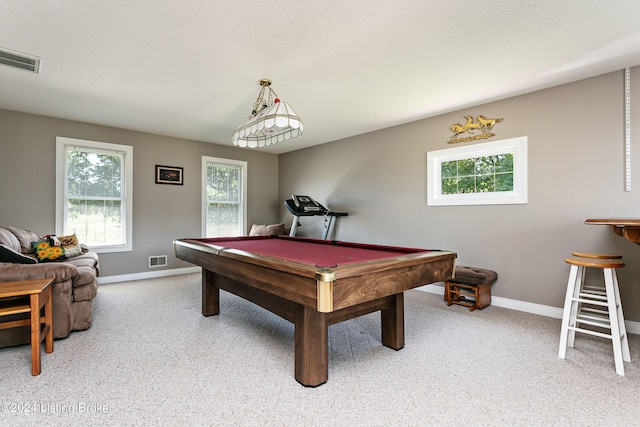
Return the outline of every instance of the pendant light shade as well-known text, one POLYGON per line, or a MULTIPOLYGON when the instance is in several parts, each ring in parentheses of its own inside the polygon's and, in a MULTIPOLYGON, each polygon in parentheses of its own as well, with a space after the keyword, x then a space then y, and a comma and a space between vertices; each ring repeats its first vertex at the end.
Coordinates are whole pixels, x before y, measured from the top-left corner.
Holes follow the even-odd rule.
POLYGON ((259 81, 261 90, 254 104, 252 112, 235 130, 233 136, 233 144, 242 147, 256 148, 263 147, 297 137, 303 133, 303 125, 302 121, 289 104, 280 100, 270 86, 272 82, 266 78, 259 81))

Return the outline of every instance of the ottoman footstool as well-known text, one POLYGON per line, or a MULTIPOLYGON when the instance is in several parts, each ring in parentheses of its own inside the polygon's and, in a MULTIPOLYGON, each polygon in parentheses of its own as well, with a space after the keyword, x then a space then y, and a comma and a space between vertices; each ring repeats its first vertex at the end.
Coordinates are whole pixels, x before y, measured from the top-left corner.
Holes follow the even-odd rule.
POLYGON ((455 304, 466 306, 472 311, 486 307, 491 304, 491 286, 497 279, 497 273, 494 271, 473 267, 457 266, 455 269, 455 275, 452 279, 445 281, 445 291, 444 296, 448 306, 455 304), (466 298, 471 296, 473 299, 466 298))

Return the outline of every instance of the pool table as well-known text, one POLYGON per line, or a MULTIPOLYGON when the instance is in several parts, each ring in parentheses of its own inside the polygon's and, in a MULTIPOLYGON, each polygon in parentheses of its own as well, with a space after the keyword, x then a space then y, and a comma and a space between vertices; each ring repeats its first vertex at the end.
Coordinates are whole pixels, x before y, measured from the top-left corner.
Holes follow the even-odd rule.
POLYGON ((449 251, 419 249, 322 240, 283 236, 245 236, 228 238, 196 238, 174 240, 175 257, 202 267, 202 314, 206 316, 219 315, 219 290, 223 289, 261 306, 294 324, 295 379, 304 386, 316 387, 328 380, 328 326, 376 311, 381 311, 382 344, 397 350, 404 348, 404 291, 427 284, 447 280, 453 277, 456 254, 449 251))

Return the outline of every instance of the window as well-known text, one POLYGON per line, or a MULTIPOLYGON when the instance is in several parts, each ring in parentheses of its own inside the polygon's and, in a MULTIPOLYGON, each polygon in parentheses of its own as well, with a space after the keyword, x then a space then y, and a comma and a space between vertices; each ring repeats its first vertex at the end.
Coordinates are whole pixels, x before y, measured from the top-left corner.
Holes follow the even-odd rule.
POLYGON ((441 192, 446 195, 451 194, 497 192, 513 191, 513 153, 504 153, 495 155, 447 161, 441 164, 441 192))
POLYGON ((527 203, 527 137, 521 137, 504 140, 430 152, 427 155, 428 170, 427 179, 427 198, 429 206, 448 205, 511 204, 520 204, 527 203))
POLYGON ((247 162, 208 157, 203 157, 202 167, 203 179, 203 234, 207 237, 224 237, 246 235, 245 217, 246 213, 246 184, 247 162))
POLYGON ((57 136, 56 167, 56 234, 61 235, 76 234, 79 241, 88 245, 97 252, 132 251, 132 202, 133 148, 129 146, 66 138, 57 136))

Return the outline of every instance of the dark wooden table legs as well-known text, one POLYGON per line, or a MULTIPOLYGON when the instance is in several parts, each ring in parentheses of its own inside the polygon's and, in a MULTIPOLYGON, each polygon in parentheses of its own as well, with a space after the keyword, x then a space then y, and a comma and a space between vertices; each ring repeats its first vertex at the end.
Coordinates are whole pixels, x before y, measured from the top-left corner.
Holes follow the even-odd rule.
POLYGON ((295 378, 300 384, 310 387, 316 387, 326 382, 328 378, 328 325, 326 317, 326 313, 321 313, 314 309, 304 306, 299 306, 295 321, 295 378))
POLYGON ((376 311, 381 311, 381 326, 382 344, 396 350, 402 349, 405 343, 404 328, 404 294, 400 293, 328 313, 319 312, 316 308, 296 303, 281 297, 224 277, 203 269, 202 284, 202 314, 206 316, 219 315, 219 291, 223 289, 255 303, 289 321, 294 323, 295 379, 301 384, 308 387, 316 387, 325 383, 328 379, 328 326, 376 311))
POLYGON ((203 316, 219 315, 219 289, 215 282, 218 278, 218 275, 204 268, 202 270, 202 312, 203 316))
POLYGON ((404 293, 400 293, 391 296, 391 303, 389 308, 383 309, 381 311, 382 343, 386 346, 398 350, 403 348, 405 343, 404 328, 404 293))

